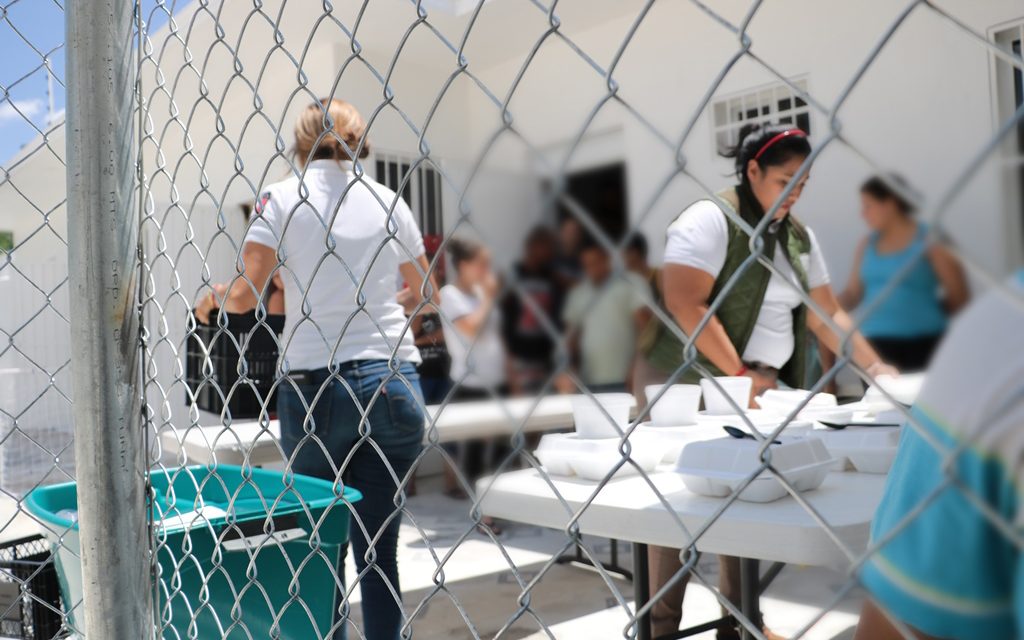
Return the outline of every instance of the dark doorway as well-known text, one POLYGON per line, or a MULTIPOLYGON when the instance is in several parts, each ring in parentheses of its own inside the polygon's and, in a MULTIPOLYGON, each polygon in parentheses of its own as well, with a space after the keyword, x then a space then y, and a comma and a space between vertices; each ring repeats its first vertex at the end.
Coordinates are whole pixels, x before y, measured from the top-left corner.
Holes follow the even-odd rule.
MULTIPOLYGON (((621 239, 627 228, 628 220, 625 164, 620 163, 585 170, 568 174, 566 191, 569 196, 593 217, 594 221, 614 240, 621 239)), ((571 215, 567 207, 562 204, 558 210, 559 220, 571 215)))

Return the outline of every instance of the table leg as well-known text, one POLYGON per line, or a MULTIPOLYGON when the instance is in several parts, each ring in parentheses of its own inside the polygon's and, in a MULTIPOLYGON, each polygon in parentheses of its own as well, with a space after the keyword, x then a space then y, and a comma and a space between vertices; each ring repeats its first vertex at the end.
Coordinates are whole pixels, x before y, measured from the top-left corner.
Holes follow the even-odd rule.
MULTIPOLYGON (((759 606, 760 588, 759 563, 757 559, 742 558, 740 562, 741 602, 741 610, 745 617, 753 623, 757 629, 761 627, 761 615, 759 606)), ((741 640, 754 640, 753 634, 743 625, 741 632, 741 640)))
MULTIPOLYGON (((627 580, 633 580, 633 573, 626 568, 619 565, 618 556, 618 540, 611 539, 611 562, 607 563, 599 560, 596 564, 614 577, 618 577, 627 580)), ((580 568, 593 569, 597 569, 596 565, 583 555, 582 547, 577 544, 573 554, 567 554, 559 556, 556 560, 556 564, 572 564, 580 568)))
MULTIPOLYGON (((633 580, 635 607, 638 612, 650 599, 648 567, 648 548, 646 544, 633 543, 633 580)), ((649 613, 645 613, 637 618, 637 640, 651 640, 652 632, 649 613)))

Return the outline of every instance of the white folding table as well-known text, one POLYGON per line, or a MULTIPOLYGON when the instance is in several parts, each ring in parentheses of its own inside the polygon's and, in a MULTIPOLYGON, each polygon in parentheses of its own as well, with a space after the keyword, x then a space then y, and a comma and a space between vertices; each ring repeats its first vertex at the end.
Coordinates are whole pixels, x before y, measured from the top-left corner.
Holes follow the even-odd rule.
MULTIPOLYGON (((572 408, 572 395, 554 395, 540 398, 530 397, 450 403, 444 406, 432 405, 427 407, 429 416, 425 438, 427 443, 435 432, 439 442, 453 442, 513 434, 520 428, 526 433, 571 429, 573 425, 572 408), (434 429, 430 428, 431 419, 435 421, 434 429)), ((168 429, 162 432, 160 439, 165 452, 173 454, 184 452, 190 464, 210 464, 216 462, 227 464, 250 464, 256 466, 283 462, 285 458, 279 446, 280 428, 278 420, 271 420, 265 427, 258 422, 235 422, 229 425, 195 426, 182 429, 168 429)))
MULTIPOLYGON (((789 496, 775 502, 761 504, 737 501, 730 505, 696 542, 696 550, 743 558, 743 612, 750 620, 759 620, 758 598, 762 585, 757 576, 757 560, 839 568, 848 566, 849 560, 839 544, 858 554, 867 548, 871 520, 882 495, 886 476, 855 473, 831 472, 820 489, 802 494, 828 524, 836 539, 829 535, 797 501, 789 496)), ((647 601, 647 544, 684 549, 692 543, 641 476, 613 478, 603 487, 578 520, 580 533, 631 541, 634 545, 634 588, 638 611, 647 601)), ((484 515, 555 529, 566 529, 573 515, 596 491, 598 483, 569 477, 544 477, 532 468, 482 480, 478 490, 486 491, 481 503, 484 515)), ((724 499, 697 496, 686 489, 680 476, 664 466, 648 476, 691 534, 700 529, 721 506, 724 499)), ((650 638, 649 622, 646 615, 639 622, 638 639, 650 638)))

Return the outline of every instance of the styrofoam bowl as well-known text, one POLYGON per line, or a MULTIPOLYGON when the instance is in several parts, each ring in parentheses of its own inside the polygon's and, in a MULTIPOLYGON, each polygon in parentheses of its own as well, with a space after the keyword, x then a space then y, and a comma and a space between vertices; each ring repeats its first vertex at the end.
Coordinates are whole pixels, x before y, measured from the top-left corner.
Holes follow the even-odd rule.
POLYGON ((676 384, 668 386, 658 400, 651 405, 652 400, 658 396, 666 385, 649 385, 644 388, 649 407, 650 424, 656 426, 671 426, 695 424, 703 391, 699 385, 676 384))
POLYGON ((732 399, 736 406, 745 410, 749 405, 753 379, 746 376, 730 376, 728 377, 717 377, 713 379, 721 386, 725 393, 720 392, 717 386, 711 380, 705 379, 700 380, 706 412, 712 415, 721 415, 734 414, 736 410, 728 401, 727 397, 732 399))
POLYGON ((633 403, 632 397, 628 394, 612 393, 608 394, 596 394, 592 397, 588 396, 581 396, 572 398, 573 417, 576 431, 581 437, 590 439, 599 438, 616 438, 621 436, 620 432, 625 430, 629 423, 629 416, 633 403))

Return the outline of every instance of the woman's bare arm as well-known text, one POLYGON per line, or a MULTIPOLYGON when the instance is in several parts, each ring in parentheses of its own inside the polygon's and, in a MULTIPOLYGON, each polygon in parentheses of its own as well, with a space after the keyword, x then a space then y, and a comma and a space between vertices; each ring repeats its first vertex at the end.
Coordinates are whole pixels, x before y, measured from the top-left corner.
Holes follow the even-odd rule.
MULTIPOLYGON (((423 285, 426 279, 425 275, 429 268, 429 263, 425 255, 421 255, 414 260, 400 264, 399 268, 401 276, 408 285, 409 291, 413 294, 412 303, 417 306, 423 299, 423 285)), ((440 302, 440 294, 435 275, 431 273, 429 277, 429 284, 430 300, 437 306, 440 302)))
MULTIPOLYGON (((853 346, 853 360, 873 376, 885 373, 896 373, 895 369, 885 364, 861 333, 853 330, 853 321, 839 303, 830 285, 826 284, 812 289, 810 293, 812 299, 835 323, 844 335, 853 331, 851 338, 853 346)), ((838 355, 841 349, 842 337, 836 334, 828 324, 810 308, 807 315, 807 326, 829 350, 838 355)))
POLYGON ((215 286, 215 293, 204 297, 196 307, 196 314, 200 321, 208 324, 211 315, 219 303, 227 313, 245 313, 254 309, 267 286, 278 263, 275 249, 255 242, 248 242, 243 246, 242 259, 245 271, 226 285, 215 286), (220 301, 213 297, 219 297, 220 301))
POLYGON ((863 299, 863 282, 861 279, 860 274, 864 253, 869 240, 865 238, 860 243, 857 249, 846 287, 838 296, 838 301, 842 308, 849 310, 856 308, 863 299))
POLYGON ((944 304, 947 312, 952 315, 958 312, 968 303, 970 296, 969 287, 964 269, 959 259, 945 246, 941 244, 933 244, 928 251, 928 258, 941 284, 944 294, 944 304))

